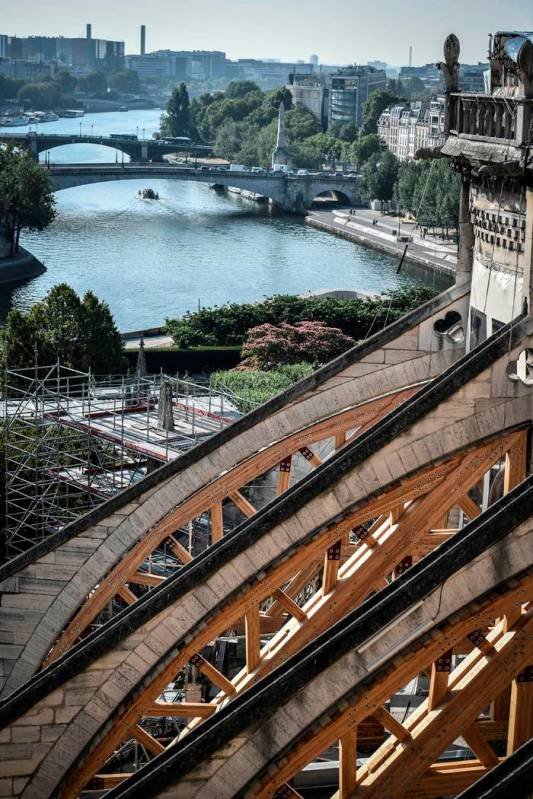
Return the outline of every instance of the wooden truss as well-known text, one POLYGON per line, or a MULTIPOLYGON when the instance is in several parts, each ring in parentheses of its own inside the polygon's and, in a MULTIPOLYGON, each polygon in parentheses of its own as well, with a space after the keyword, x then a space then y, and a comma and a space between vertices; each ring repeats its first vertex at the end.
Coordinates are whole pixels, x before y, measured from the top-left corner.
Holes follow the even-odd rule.
MULTIPOLYGON (((513 488, 525 475, 526 431, 515 431, 479 445, 401 481, 387 491, 349 512, 344 519, 322 532, 250 586, 243 594, 223 607, 165 666, 129 705, 71 777, 62 797, 75 797, 95 777, 99 786, 108 786, 128 775, 97 774, 103 765, 124 742, 133 738, 140 742, 149 756, 162 752, 165 745, 148 731, 149 721, 155 718, 180 718, 186 720, 185 734, 333 624, 367 597, 455 533, 461 511, 471 519, 481 512, 478 486, 492 472, 494 485, 500 485, 500 494, 513 488), (231 680, 201 655, 201 649, 228 630, 241 630, 246 638, 246 666, 231 680), (209 703, 163 702, 162 695, 169 684, 189 662, 220 690, 215 699, 209 703), (263 628, 275 634, 264 646, 261 641, 263 628)), ((376 745, 383 737, 383 730, 393 724, 384 711, 379 710, 359 728, 359 739, 376 745)), ((344 738, 341 751, 352 749, 352 737, 344 738)), ((398 690, 406 683, 399 681, 398 690)))
POLYGON ((533 614, 529 604, 533 589, 533 574, 530 570, 519 579, 510 581, 505 589, 499 588, 470 614, 460 613, 402 656, 395 658, 395 665, 379 675, 371 685, 347 699, 348 708, 336 714, 332 711, 329 723, 306 732, 291 752, 285 754, 277 769, 270 763, 269 774, 254 791, 254 799, 300 795, 287 784, 310 762, 331 746, 339 745, 339 789, 334 799, 378 799, 427 799, 461 792, 533 735, 533 715, 530 710, 533 699, 533 614), (406 718, 399 720, 384 707, 393 695, 420 672, 430 675, 428 697, 406 718), (387 732, 387 738, 360 768, 356 765, 357 749, 361 746, 360 727, 370 717, 380 720, 387 732), (455 742, 466 751, 461 759, 446 759, 442 753, 455 742))
POLYGON ((242 492, 245 487, 274 468, 278 470, 277 495, 284 493, 290 487, 294 455, 300 454, 315 468, 323 462, 310 447, 330 439, 337 449, 367 429, 418 390, 421 385, 416 385, 342 411, 305 428, 281 440, 262 450, 223 474, 188 498, 152 528, 91 593, 61 635, 44 662, 44 667, 65 653, 80 637, 84 636, 100 613, 118 596, 127 604, 132 604, 139 596, 131 587, 138 586, 148 589, 160 584, 165 578, 148 572, 143 566, 153 553, 166 542, 178 565, 191 562, 192 555, 175 537, 177 529, 185 528, 196 519, 205 514, 209 514, 211 543, 216 543, 228 530, 223 523, 223 503, 232 503, 248 518, 257 512, 242 492))

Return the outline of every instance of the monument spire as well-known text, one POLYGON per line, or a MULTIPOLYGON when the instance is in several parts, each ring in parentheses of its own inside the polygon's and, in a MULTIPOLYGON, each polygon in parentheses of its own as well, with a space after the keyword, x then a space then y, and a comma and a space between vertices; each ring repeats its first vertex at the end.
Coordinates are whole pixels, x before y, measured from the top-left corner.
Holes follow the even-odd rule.
POLYGON ((285 123, 285 108, 284 103, 282 100, 279 106, 278 127, 276 147, 272 155, 272 166, 281 165, 289 167, 291 166, 291 158, 286 146, 285 123))

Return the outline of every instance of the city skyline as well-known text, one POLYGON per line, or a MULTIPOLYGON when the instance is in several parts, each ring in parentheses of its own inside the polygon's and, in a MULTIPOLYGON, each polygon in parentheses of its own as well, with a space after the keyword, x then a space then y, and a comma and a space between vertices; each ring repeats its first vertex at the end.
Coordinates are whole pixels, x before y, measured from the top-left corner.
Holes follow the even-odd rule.
POLYGON ((459 37, 462 45, 461 61, 473 63, 486 58, 489 33, 502 29, 533 29, 533 5, 527 0, 509 0, 504 7, 498 0, 481 0, 465 4, 459 0, 451 0, 446 4, 432 0, 412 0, 406 16, 405 4, 392 0, 384 0, 380 6, 369 7, 360 0, 356 0, 349 6, 325 17, 323 4, 318 0, 307 0, 303 17, 304 0, 295 0, 289 9, 281 0, 204 0, 201 10, 190 0, 182 0, 180 14, 168 18, 166 4, 160 0, 154 0, 148 9, 137 0, 130 2, 126 16, 115 3, 111 8, 104 0, 95 0, 89 8, 77 0, 66 6, 58 0, 48 0, 45 13, 37 0, 3 0, 2 32, 11 35, 44 35, 85 36, 85 23, 92 23, 93 37, 125 40, 127 53, 139 52, 141 23, 147 25, 147 52, 161 49, 190 50, 194 49, 223 50, 230 59, 247 58, 276 58, 284 61, 309 60, 311 53, 317 53, 322 63, 345 63, 381 60, 393 65, 407 64, 409 57, 409 46, 413 47, 413 65, 433 62, 439 57, 444 36, 453 30, 459 37))

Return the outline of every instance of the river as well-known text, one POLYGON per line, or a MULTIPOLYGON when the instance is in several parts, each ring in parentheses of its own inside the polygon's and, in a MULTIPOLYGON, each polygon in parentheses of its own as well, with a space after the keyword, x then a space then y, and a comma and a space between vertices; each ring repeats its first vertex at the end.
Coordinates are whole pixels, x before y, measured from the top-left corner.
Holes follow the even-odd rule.
MULTIPOLYGON (((68 282, 78 293, 90 289, 109 304, 119 328, 124 331, 161 325, 167 317, 174 317, 188 310, 234 301, 251 301, 277 293, 300 293, 311 290, 341 288, 376 292, 413 283, 432 284, 433 276, 419 267, 406 264, 398 276, 394 258, 310 228, 299 218, 272 212, 267 208, 233 195, 219 195, 202 184, 147 180, 106 183, 57 192, 57 219, 44 233, 25 234, 20 242, 47 266, 47 273, 16 287, 0 286, 0 324, 11 307, 27 309, 57 283, 68 282), (150 185, 160 194, 159 202, 139 199, 137 191, 150 185)), ((63 119, 46 124, 46 132, 80 132, 103 134, 126 132, 149 136, 158 128, 160 112, 153 110, 90 114, 81 119, 63 119)), ((51 162, 115 162, 115 151, 105 147, 80 144, 51 150, 51 162)), ((450 281, 437 275, 436 288, 445 287, 450 281)))

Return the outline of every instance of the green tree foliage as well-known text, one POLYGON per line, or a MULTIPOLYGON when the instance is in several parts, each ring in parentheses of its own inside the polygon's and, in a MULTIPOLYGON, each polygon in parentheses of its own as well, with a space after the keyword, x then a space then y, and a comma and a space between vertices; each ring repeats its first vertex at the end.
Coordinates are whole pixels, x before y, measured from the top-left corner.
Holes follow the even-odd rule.
POLYGON ((54 204, 55 200, 47 172, 35 162, 26 150, 18 150, 12 147, 0 149, 0 226, 4 228, 10 243, 11 255, 15 255, 18 250, 21 230, 40 231, 46 228, 53 220, 55 216, 54 204))
POLYGON ((363 118, 362 133, 365 134, 377 133, 377 124, 380 116, 385 109, 390 106, 406 100, 390 90, 379 90, 371 93, 363 108, 363 118))
POLYGON ((49 110, 58 107, 62 104, 62 92, 60 87, 57 83, 50 81, 44 81, 35 83, 27 83, 20 88, 17 95, 17 99, 20 104, 26 108, 36 110, 49 110))
POLYGON ((36 352, 39 365, 53 364, 58 360, 65 366, 82 370, 90 369, 96 374, 118 373, 124 369, 124 361, 122 340, 107 304, 99 300, 92 292, 87 292, 82 299, 66 284, 59 284, 51 289, 46 298, 37 303, 26 313, 13 309, 8 314, 4 338, 3 356, 11 368, 23 368, 33 365, 36 352))
POLYGON ((182 82, 173 89, 171 96, 168 102, 166 111, 161 120, 161 131, 163 135, 175 137, 193 137, 194 131, 191 114, 190 102, 186 84, 182 82))
POLYGON ((24 81, 10 78, 1 74, 0 75, 0 100, 11 99, 15 99, 17 96, 19 91, 24 84, 24 81))
POLYGON ((61 69, 55 74, 54 78, 54 82, 58 84, 61 92, 65 94, 69 94, 73 92, 76 87, 77 81, 75 77, 66 69, 61 69))
POLYGON ((432 162, 405 162, 400 164, 395 189, 395 194, 400 210, 413 216, 419 225, 430 228, 458 228, 460 179, 446 159, 440 159, 432 162))
POLYGON ((360 186, 362 196, 369 200, 376 199, 382 202, 390 200, 393 196, 395 183, 398 171, 398 160, 389 150, 372 155, 367 161, 363 169, 361 177, 360 186))
POLYGON ((386 321, 391 322, 431 298, 432 294, 428 288, 418 286, 394 291, 375 299, 338 300, 330 297, 314 297, 308 298, 291 295, 276 295, 258 303, 230 304, 187 313, 181 318, 167 320, 166 329, 179 349, 202 345, 221 345, 242 344, 251 328, 264 324, 279 325, 285 322, 294 325, 303 321, 319 321, 330 327, 340 328, 342 332, 357 340, 365 337, 371 327, 374 332, 382 328, 386 321))
POLYGON ((241 99, 251 93, 260 92, 259 86, 252 81, 244 80, 240 81, 233 81, 226 87, 225 95, 227 99, 241 99))
POLYGON ((369 134, 361 134, 353 143, 350 149, 350 156, 352 161, 360 166, 364 165, 370 157, 384 150, 385 146, 376 133, 369 134))
POLYGON ((140 82, 138 73, 134 70, 117 70, 109 77, 109 86, 119 92, 137 94, 140 90, 140 82))
POLYGON ((98 93, 105 92, 107 88, 107 79, 104 73, 100 71, 93 71, 84 78, 86 91, 90 93, 98 93))
POLYGON ((357 137, 358 131, 357 126, 353 123, 337 121, 330 126, 328 131, 332 136, 345 142, 354 142, 357 137))

